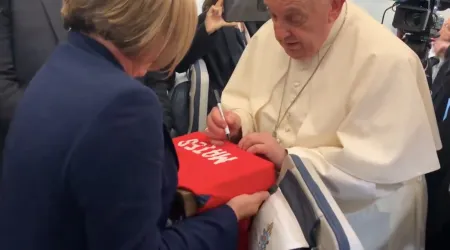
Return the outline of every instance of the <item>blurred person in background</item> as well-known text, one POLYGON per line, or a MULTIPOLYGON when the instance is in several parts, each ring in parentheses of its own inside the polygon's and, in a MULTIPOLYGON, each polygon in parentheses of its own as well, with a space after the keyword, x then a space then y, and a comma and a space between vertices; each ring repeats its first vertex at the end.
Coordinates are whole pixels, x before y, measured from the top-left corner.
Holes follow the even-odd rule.
POLYGON ((439 61, 433 68, 433 78, 432 76, 433 81, 435 80, 438 73, 443 64, 448 60, 449 53, 448 49, 450 45, 450 19, 447 19, 444 23, 439 32, 439 37, 434 40, 432 44, 432 48, 431 52, 439 61))
POLYGON ((170 90, 174 87, 175 83, 175 72, 171 73, 166 71, 157 71, 147 72, 143 77, 139 77, 138 80, 146 86, 152 89, 155 93, 163 109, 163 121, 166 128, 169 132, 172 128, 174 122, 172 114, 172 106, 169 95, 170 90))
POLYGON ((441 146, 436 120, 427 82, 420 59, 409 47, 367 13, 348 0, 265 0, 272 17, 251 40, 222 95, 222 105, 227 109, 225 123, 215 107, 209 114, 206 133, 214 143, 220 143, 226 138, 224 128, 228 124, 234 141, 243 149, 255 154, 264 155, 279 167, 288 153, 297 155, 304 163, 314 167, 322 178, 366 249, 385 249, 394 250, 423 248, 427 204, 425 174, 440 169, 436 152, 441 146))
POLYGON ((261 204, 268 196, 267 192, 238 196, 224 205, 171 225, 167 223, 177 185, 177 158, 171 138, 163 126, 163 113, 155 93, 134 78, 144 76, 148 70, 157 71, 165 68, 171 73, 187 51, 195 32, 196 20, 196 6, 194 0, 135 0, 131 1, 113 0, 64 0, 62 11, 65 27, 69 29, 68 42, 58 46, 45 64, 33 78, 24 94, 11 124, 4 155, 4 174, 0 189, 0 249, 17 250, 151 250, 155 249, 190 250, 229 250, 237 248, 238 221, 255 214, 261 204))
POLYGON ((203 4, 202 11, 198 18, 198 24, 196 33, 190 49, 186 55, 175 70, 180 73, 188 70, 191 65, 200 59, 204 60, 208 70, 209 78, 208 113, 217 103, 214 97, 213 90, 218 90, 220 94, 226 85, 238 62, 246 46, 250 39, 265 22, 228 23, 222 18, 223 6, 223 0, 205 0, 203 4))
POLYGON ((8 0, 6 1, 0 1, 0 183, 1 181, 1 165, 3 154, 3 147, 9 125, 11 121, 16 107, 23 94, 24 90, 35 74, 44 63, 58 43, 67 40, 67 32, 64 30, 60 13, 62 2, 61 0, 34 1, 26 0, 8 0))
POLYGON ((433 50, 434 53, 441 58, 446 58, 448 47, 449 49, 450 43, 450 19, 447 19, 442 26, 442 27, 439 32, 439 36, 434 42, 432 46, 433 50))
POLYGON ((434 78, 431 90, 434 105, 443 147, 438 151, 438 155, 441 166, 439 170, 431 173, 426 176, 428 188, 428 206, 427 229, 427 242, 426 250, 450 249, 450 242, 448 238, 450 234, 450 138, 450 121, 448 118, 448 114, 450 107, 450 63, 449 59, 450 53, 450 19, 447 19, 439 33, 440 35, 433 44, 433 51, 440 60, 439 64, 433 68, 434 78))

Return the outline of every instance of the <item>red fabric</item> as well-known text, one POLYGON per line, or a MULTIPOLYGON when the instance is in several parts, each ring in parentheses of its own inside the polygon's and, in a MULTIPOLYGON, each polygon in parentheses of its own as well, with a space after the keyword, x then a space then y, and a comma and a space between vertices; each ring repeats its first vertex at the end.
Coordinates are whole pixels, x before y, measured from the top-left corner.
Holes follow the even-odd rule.
POLYGON ((274 164, 264 159, 242 150, 232 143, 227 142, 222 146, 214 146, 210 144, 208 138, 202 133, 199 132, 175 138, 174 143, 178 155, 180 166, 178 175, 179 179, 179 187, 188 189, 198 196, 208 196, 208 199, 200 211, 219 206, 224 204, 234 197, 243 194, 249 194, 261 191, 267 190, 276 182, 276 174, 274 168, 274 164))
POLYGON ((248 250, 249 246, 249 233, 250 219, 246 219, 239 222, 239 239, 238 250, 248 250))

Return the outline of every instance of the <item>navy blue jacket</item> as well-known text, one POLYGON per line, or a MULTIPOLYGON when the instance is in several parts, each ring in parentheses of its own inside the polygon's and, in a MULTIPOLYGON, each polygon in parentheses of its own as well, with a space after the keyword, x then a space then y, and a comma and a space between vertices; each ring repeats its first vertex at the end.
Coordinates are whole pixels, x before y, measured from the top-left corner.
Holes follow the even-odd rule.
POLYGON ((162 109, 154 92, 126 74, 123 69, 107 49, 92 39, 71 31, 68 44, 61 44, 31 82, 26 91, 11 125, 4 154, 3 180, 0 185, 0 250, 153 250, 160 249, 183 250, 235 250, 237 243, 237 220, 231 208, 223 206, 169 227, 165 226, 177 186, 177 160, 170 137, 164 130, 162 109))

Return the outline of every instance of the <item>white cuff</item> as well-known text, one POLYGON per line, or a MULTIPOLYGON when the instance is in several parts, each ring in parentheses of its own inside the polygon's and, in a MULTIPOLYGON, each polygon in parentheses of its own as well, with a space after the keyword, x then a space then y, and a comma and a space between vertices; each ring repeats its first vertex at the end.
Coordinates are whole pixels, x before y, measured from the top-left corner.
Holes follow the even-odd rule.
POLYGON ((245 136, 249 134, 255 132, 255 128, 253 118, 250 113, 242 109, 233 109, 232 111, 236 113, 240 118, 241 122, 242 136, 245 136))

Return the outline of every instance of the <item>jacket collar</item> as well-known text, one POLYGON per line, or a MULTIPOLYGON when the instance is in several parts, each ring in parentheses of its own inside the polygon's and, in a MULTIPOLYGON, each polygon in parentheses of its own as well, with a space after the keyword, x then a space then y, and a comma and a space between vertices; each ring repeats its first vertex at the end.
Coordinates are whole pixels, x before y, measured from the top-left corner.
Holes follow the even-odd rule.
POLYGON ((78 32, 72 31, 70 31, 68 37, 68 43, 89 53, 97 56, 102 57, 113 64, 115 66, 123 70, 122 66, 115 57, 105 46, 93 39, 88 36, 78 32))

